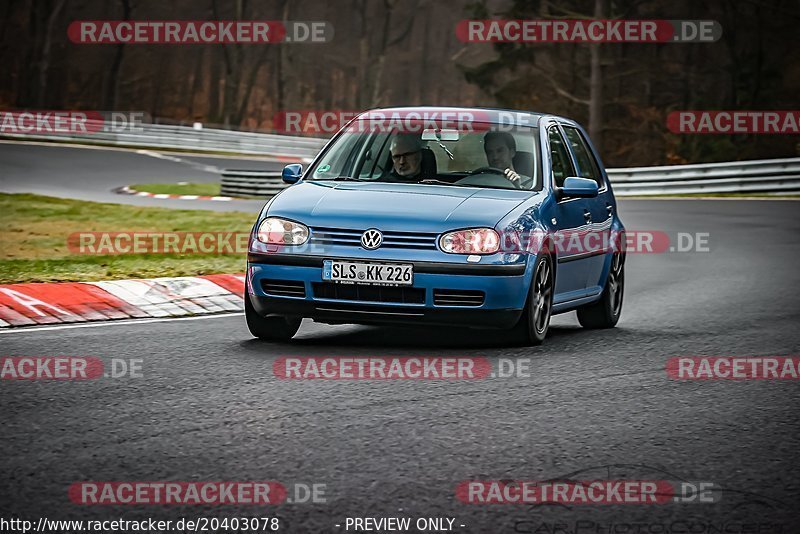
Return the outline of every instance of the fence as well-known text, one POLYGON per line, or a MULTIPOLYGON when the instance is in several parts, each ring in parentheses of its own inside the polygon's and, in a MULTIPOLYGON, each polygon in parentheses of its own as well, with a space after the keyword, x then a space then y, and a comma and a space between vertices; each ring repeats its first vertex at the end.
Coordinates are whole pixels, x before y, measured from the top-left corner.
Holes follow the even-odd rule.
MULTIPOLYGON (((643 196, 673 194, 762 193, 800 192, 800 158, 688 165, 607 169, 615 192, 619 196, 643 196)), ((142 124, 140 131, 130 130, 114 132, 102 131, 80 134, 13 133, 3 132, 1 137, 20 139, 40 139, 70 141, 88 144, 107 144, 140 148, 176 149, 194 151, 239 153, 247 155, 280 156, 308 163, 326 143, 326 139, 206 128, 197 129, 188 126, 156 124, 142 124)), ((278 174, 272 172, 231 170, 224 173, 222 183, 222 195, 272 196, 285 187, 278 174)))
MULTIPOLYGON (((690 165, 607 169, 608 175, 616 196, 643 196, 679 194, 754 193, 773 192, 777 193, 800 192, 800 158, 690 165)), ((226 170, 222 176, 222 195, 272 196, 287 186, 281 181, 280 172, 226 170)))
POLYGON ((275 195, 287 186, 282 180, 281 173, 266 171, 236 170, 225 170, 222 175, 221 188, 220 194, 224 196, 244 196, 267 197, 275 195))
POLYGON ((294 137, 282 135, 208 128, 197 129, 187 126, 156 124, 143 124, 131 129, 116 131, 105 131, 97 121, 86 121, 87 133, 33 133, 1 132, 0 137, 15 139, 73 142, 84 144, 121 146, 125 147, 224 153, 234 153, 250 155, 294 157, 301 161, 310 161, 326 143, 326 139, 307 137, 294 137))
POLYGON ((779 159, 688 165, 608 169, 608 177, 617 196, 640 196, 674 194, 758 193, 773 192, 777 193, 800 192, 800 158, 779 159))

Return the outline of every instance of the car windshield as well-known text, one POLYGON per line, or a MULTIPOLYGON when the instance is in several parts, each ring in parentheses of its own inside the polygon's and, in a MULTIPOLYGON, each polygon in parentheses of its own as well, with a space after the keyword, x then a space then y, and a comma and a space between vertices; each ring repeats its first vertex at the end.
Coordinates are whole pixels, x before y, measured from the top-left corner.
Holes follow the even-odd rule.
POLYGON ((356 124, 352 125, 335 140, 307 175, 309 180, 327 180, 405 183, 518 190, 540 190, 542 185, 538 146, 538 129, 530 127, 511 127, 507 125, 463 123, 444 128, 428 124, 384 131, 372 130, 356 124))

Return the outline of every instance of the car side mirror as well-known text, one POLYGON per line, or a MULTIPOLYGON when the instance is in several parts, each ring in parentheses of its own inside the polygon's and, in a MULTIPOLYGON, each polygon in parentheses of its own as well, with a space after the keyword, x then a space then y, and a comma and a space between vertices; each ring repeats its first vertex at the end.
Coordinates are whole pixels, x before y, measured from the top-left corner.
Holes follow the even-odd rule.
POLYGON ((297 163, 285 166, 282 172, 282 181, 287 184, 293 184, 297 182, 301 179, 303 169, 301 164, 295 164, 297 163))
POLYGON ((585 198, 593 198, 598 196, 599 188, 597 182, 592 179, 577 177, 569 177, 565 178, 563 187, 557 189, 560 198, 568 197, 585 198))

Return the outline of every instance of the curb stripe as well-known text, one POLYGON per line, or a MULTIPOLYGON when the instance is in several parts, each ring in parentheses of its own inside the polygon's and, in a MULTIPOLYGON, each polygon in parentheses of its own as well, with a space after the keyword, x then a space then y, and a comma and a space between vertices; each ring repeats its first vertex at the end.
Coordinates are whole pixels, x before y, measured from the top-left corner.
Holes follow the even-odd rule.
POLYGON ((160 199, 198 200, 227 201, 238 200, 232 197, 222 196, 209 196, 189 195, 167 194, 157 194, 149 192, 135 190, 128 186, 124 186, 114 191, 120 194, 123 194, 160 199))
POLYGON ((216 274, 193 277, 165 277, 152 279, 87 282, 30 283, 0 285, 0 328, 141 318, 164 318, 236 312, 243 311, 244 275, 228 274, 216 274))

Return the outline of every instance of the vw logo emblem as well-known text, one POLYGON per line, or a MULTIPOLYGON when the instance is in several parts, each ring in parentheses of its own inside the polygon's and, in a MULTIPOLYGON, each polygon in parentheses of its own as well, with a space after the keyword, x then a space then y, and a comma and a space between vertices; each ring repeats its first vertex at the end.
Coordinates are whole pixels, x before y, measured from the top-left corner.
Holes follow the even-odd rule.
POLYGON ((368 229, 362 234, 361 239, 361 243, 362 247, 368 250, 373 250, 379 248, 383 241, 383 237, 380 231, 376 229, 368 229))

